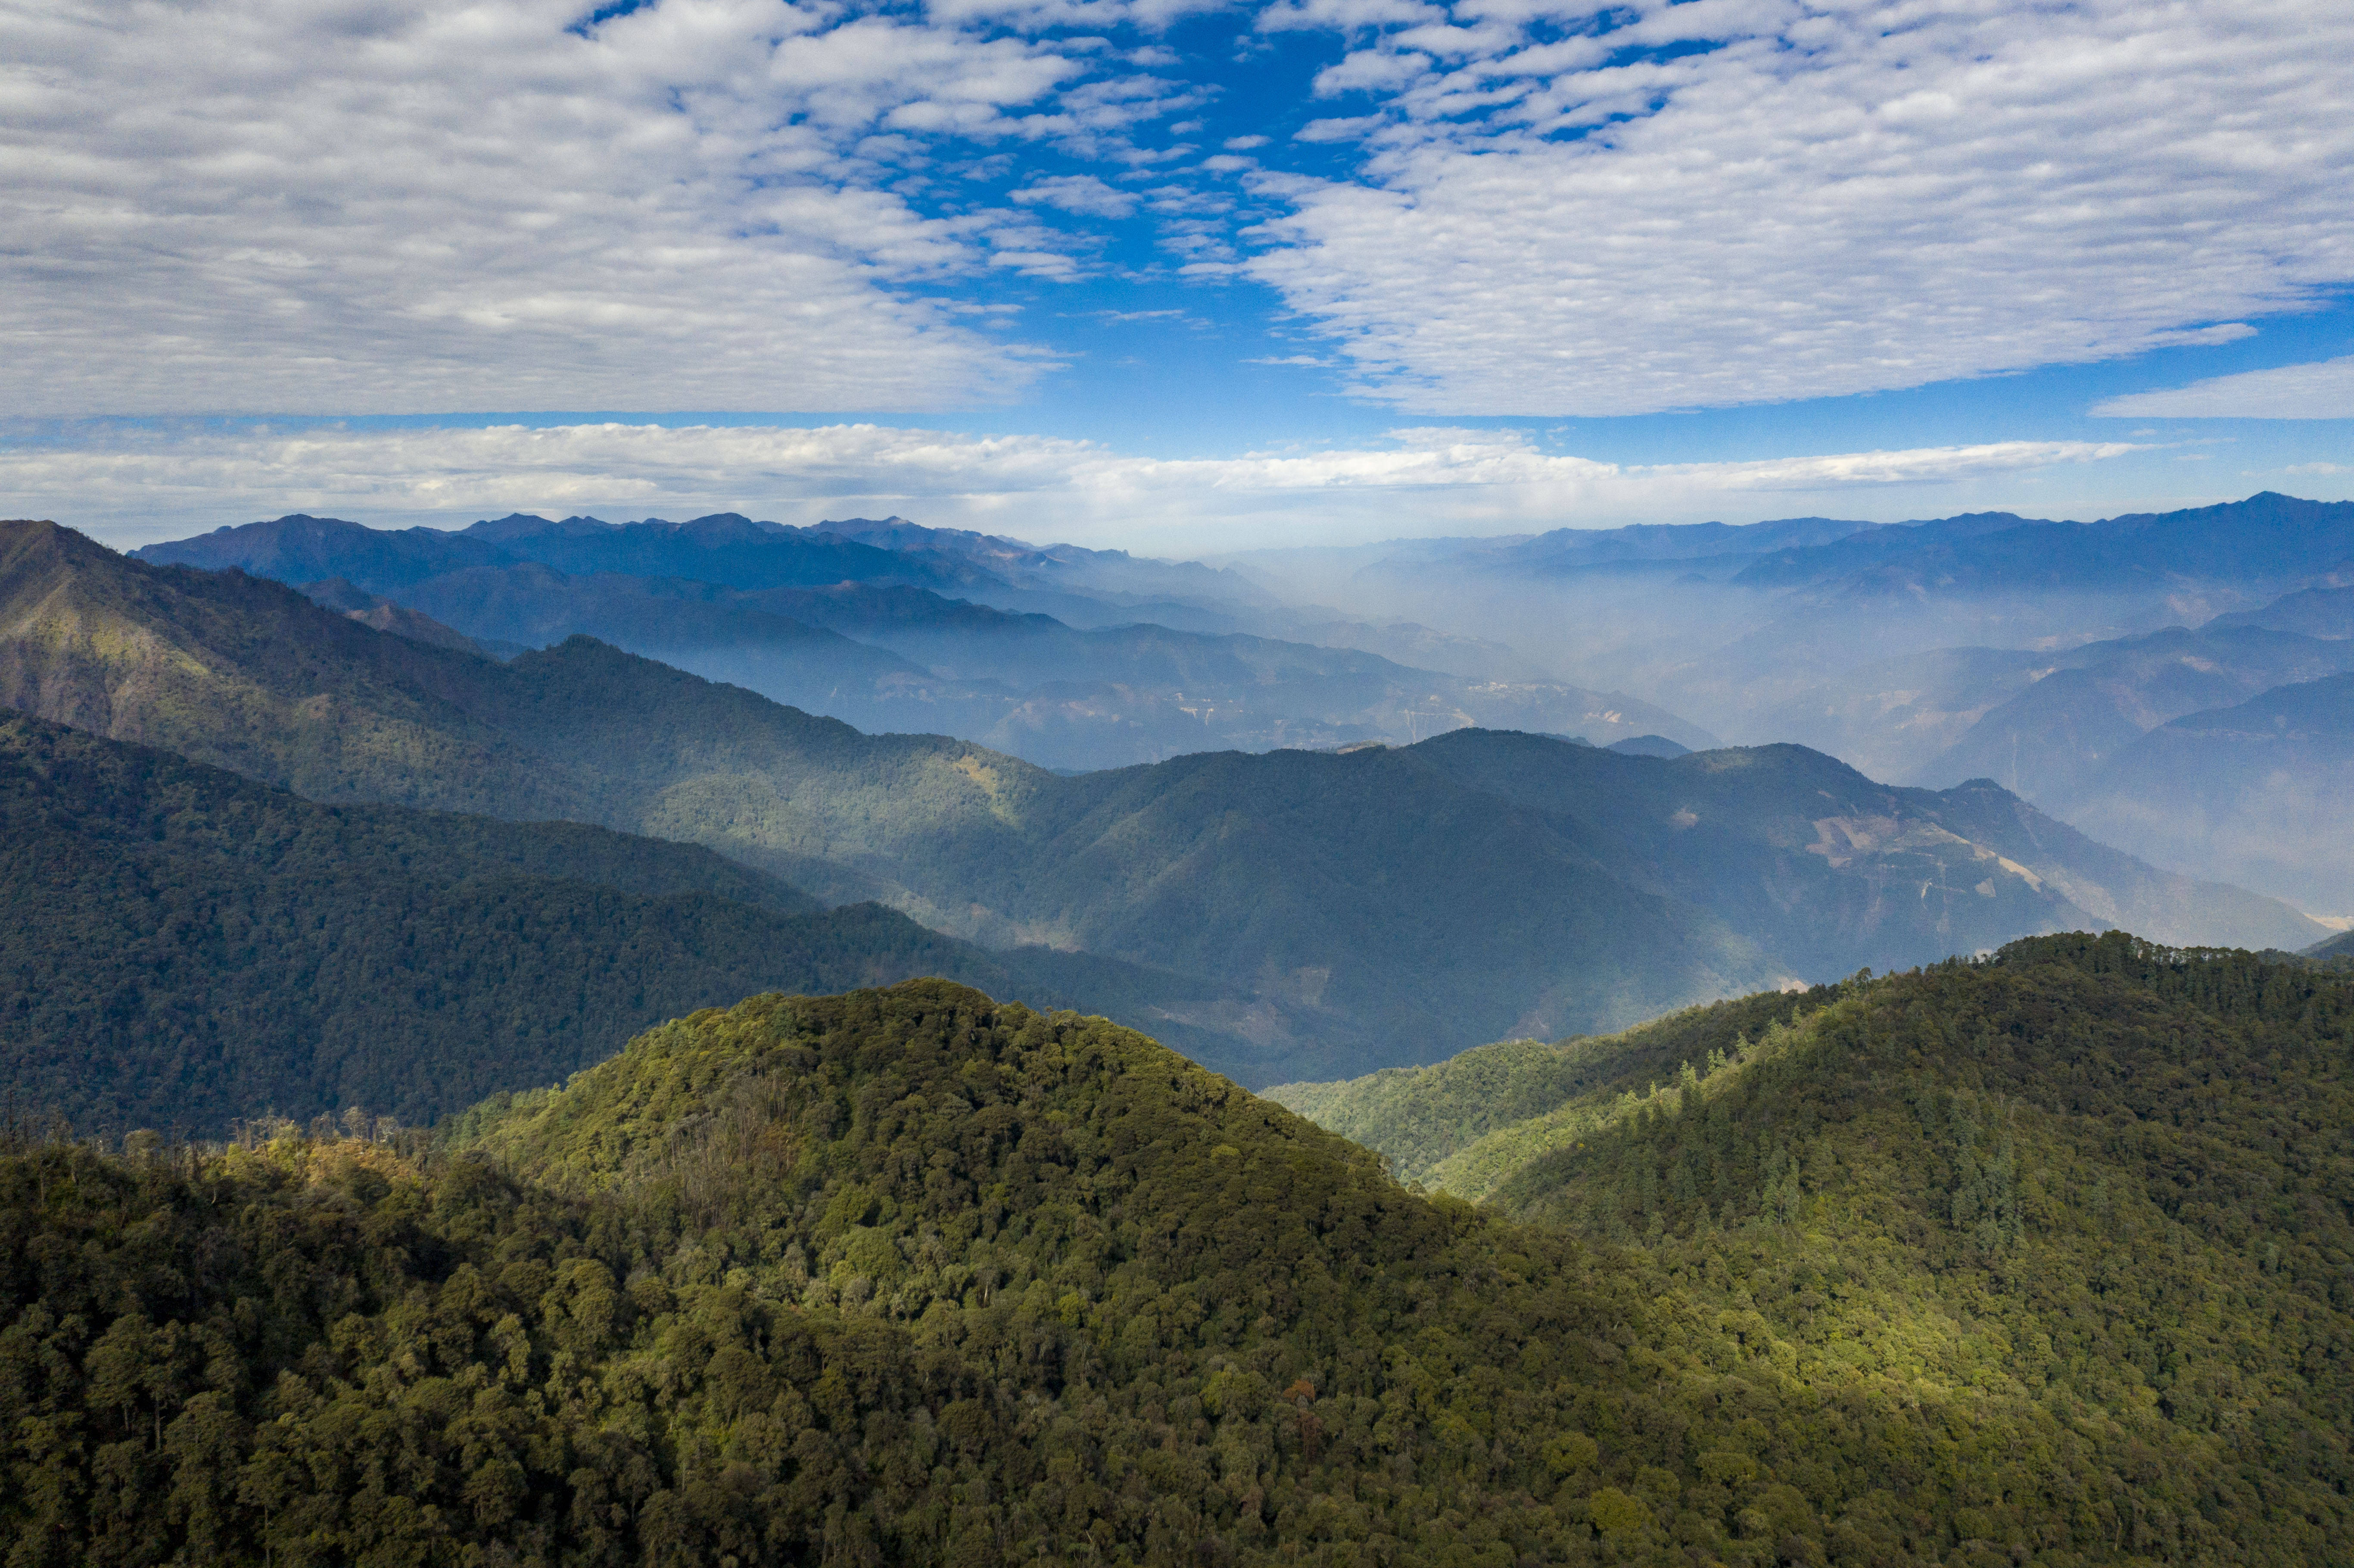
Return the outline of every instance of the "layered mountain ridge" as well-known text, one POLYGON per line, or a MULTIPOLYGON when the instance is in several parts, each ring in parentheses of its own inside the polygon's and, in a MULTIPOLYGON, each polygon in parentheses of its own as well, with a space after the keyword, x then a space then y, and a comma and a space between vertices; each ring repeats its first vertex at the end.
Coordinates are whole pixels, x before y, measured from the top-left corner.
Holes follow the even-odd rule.
POLYGON ((1531 735, 1462 730, 1410 747, 1207 754, 1070 779, 940 736, 868 735, 580 638, 504 662, 377 633, 260 578, 130 562, 54 526, 16 524, 5 538, 0 701, 95 733, 168 747, 313 798, 575 820, 705 845, 834 903, 877 898, 936 930, 1002 948, 1041 944, 1161 970, 1190 1001, 1120 1015, 1172 1033, 1247 1083, 1429 1060, 1503 1033, 1559 1034, 1618 1026, 1694 1000, 1990 948, 2025 932, 2126 923, 2172 939, 2302 948, 2327 933, 2279 904, 2158 872, 2098 846, 1984 783, 1943 792, 1891 789, 1798 747, 1635 757, 1531 735))
MULTIPOLYGON (((1533 659, 1643 694, 1742 744, 1792 740, 1840 757, 1871 776, 1936 788, 1988 777, 2099 839, 2200 877, 2235 882, 2321 912, 2354 910, 2354 865, 2306 848, 2343 837, 2326 750, 2267 745, 2272 768, 2239 767, 2223 743, 2179 758, 2201 781, 2142 792, 2158 775, 2122 755, 2159 727, 2354 669, 2354 505, 2264 493, 2222 504, 2075 523, 1990 513, 1880 525, 1806 517, 1740 526, 1686 524, 1557 532, 1510 540, 1405 541, 1345 552, 1261 552, 1235 563, 1293 594, 1319 595, 1507 641, 1533 659)), ((2194 726, 2219 735, 2238 721, 2208 717, 2194 726)), ((2182 743, 2179 730, 2145 753, 2182 743)))
POLYGON ((1404 740, 1471 724, 1583 734, 1600 742, 1652 732, 1704 747, 1712 737, 1650 704, 1523 673, 1471 676, 1401 665, 1371 647, 1428 650, 1415 630, 1319 624, 1351 640, 1332 648, 1236 630, 1235 610, 1267 617, 1267 595, 1227 572, 891 523, 826 524, 802 530, 725 514, 681 524, 510 516, 452 533, 419 528, 386 533, 339 520, 296 515, 141 549, 148 562, 237 568, 300 586, 341 579, 493 646, 544 647, 580 633, 870 729, 950 733, 1065 770, 1129 764, 1196 750, 1404 740), (1228 599, 1153 597, 1155 588, 1228 599))
MULTIPOLYGON (((1071 777, 944 735, 873 735, 586 636, 496 648, 364 583, 128 561, 53 524, 0 524, 1 1056, 22 1096, 0 1125, 0 1532, 23 1563, 229 1562, 1319 1564, 2125 1565, 2327 1562, 2354 1530, 2354 1330, 2340 1277, 2354 1250, 2354 988, 2337 938, 2297 959, 2198 945, 2307 946, 2323 928, 2267 897, 2154 869, 1978 775, 1936 789, 1883 785, 1819 750, 1461 727, 1415 743, 1206 753, 1071 777)), ((947 685, 949 656, 1198 660, 1255 636, 1122 636, 902 581, 726 585, 652 573, 690 549, 731 561, 913 559, 1027 592, 1216 598, 1214 574, 885 520, 797 532, 732 516, 684 524, 500 519, 460 540, 554 539, 571 557, 448 567, 437 540, 392 541, 426 584, 517 617, 597 595, 617 619, 689 609, 777 663, 947 685)), ((2136 765, 2156 823, 2286 775, 2327 779, 2349 673, 2251 688, 2333 652, 2309 598, 2268 624, 1927 659, 1905 712, 1949 733, 1989 685, 2059 734, 2073 671, 2124 716, 2199 700, 2095 756, 2078 780, 2136 765)), ((1563 577, 1685 571, 1693 537, 1635 532, 1563 577)), ((1848 547, 1851 525, 1800 518, 1774 536, 1785 555, 1848 547)), ((2016 523, 1979 517, 1944 530, 1956 551, 2016 523)))

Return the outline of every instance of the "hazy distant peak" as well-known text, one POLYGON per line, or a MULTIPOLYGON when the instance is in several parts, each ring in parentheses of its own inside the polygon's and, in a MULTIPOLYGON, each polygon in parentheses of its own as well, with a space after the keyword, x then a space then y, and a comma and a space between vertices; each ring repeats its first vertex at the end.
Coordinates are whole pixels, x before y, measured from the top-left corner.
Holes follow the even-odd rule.
POLYGON ((1646 734, 1624 738, 1610 744, 1605 749, 1624 755, 1672 758, 1691 754, 1693 748, 1686 747, 1666 736, 1655 734, 1646 734))
POLYGON ((2238 705, 2184 715, 2159 727, 2163 732, 2262 738, 2326 739, 2340 755, 2354 750, 2354 673, 2343 673, 2309 681, 2283 683, 2238 705))
POLYGON ((949 544, 967 548, 980 545, 1021 554, 1041 554, 1042 546, 1011 536, 988 535, 970 530, 935 527, 920 524, 896 514, 882 520, 861 518, 822 520, 810 526, 809 532, 825 533, 889 548, 938 548, 949 544))
POLYGON ((2201 630, 2214 634, 2259 629, 2334 641, 2354 637, 2354 567, 2336 568, 2321 577, 2317 585, 2288 593, 2258 609, 2238 611, 2217 616, 2201 630))
POLYGON ((154 544, 131 552, 133 558, 155 565, 183 565, 214 570, 234 567, 293 585, 343 577, 379 593, 461 567, 506 560, 503 547, 487 539, 424 526, 398 530, 373 529, 350 520, 296 514, 175 541, 154 544))
POLYGON ((514 513, 502 518, 480 521, 461 531, 464 535, 494 543, 503 543, 527 538, 550 535, 578 536, 605 533, 620 525, 589 516, 573 515, 556 522, 535 514, 514 513))

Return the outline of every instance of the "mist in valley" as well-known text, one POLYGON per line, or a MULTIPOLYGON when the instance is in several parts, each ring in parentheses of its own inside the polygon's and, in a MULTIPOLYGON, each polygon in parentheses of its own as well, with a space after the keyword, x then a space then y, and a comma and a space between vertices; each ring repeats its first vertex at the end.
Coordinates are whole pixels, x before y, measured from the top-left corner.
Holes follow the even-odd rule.
MULTIPOLYGON (((377 530, 299 515, 143 549, 143 558, 273 576, 345 612, 509 656, 585 635, 874 734, 945 734, 1068 776, 1206 753, 1411 747, 1463 728, 1511 731, 1661 758, 1734 748, 1802 747, 1854 768, 1861 783, 1933 792, 1988 780, 2033 810, 2164 873, 2285 902, 2315 938, 2354 909, 2349 697, 2354 655, 2354 506, 2265 494, 2221 507, 2083 523, 1987 513, 1888 525, 1820 517, 1269 550, 1182 561, 887 520, 849 519, 796 529, 729 513, 681 522, 509 515, 458 530, 377 530)), ((1771 832, 1788 853, 1837 858, 1813 840, 1835 813, 1790 805, 1771 832)), ((2143 916, 2163 940, 2255 940, 2233 919, 2143 916)), ((2089 923, 2116 922, 2120 909, 2087 894, 2072 907, 2089 923)))
POLYGON ((1878 781, 1937 789, 1987 778, 2056 816, 2154 863, 2253 887, 2327 917, 2354 910, 2354 873, 2344 675, 2354 669, 2354 535, 2338 505, 2258 497, 2236 506, 2091 525, 1983 515, 1893 526, 1807 519, 1735 526, 1660 527, 1241 554, 1221 562, 1291 601, 1339 606, 1362 621, 1413 624, 1447 638, 1466 661, 1493 647, 1495 662, 1458 671, 1499 681, 1541 676, 1624 694, 1675 714, 1725 746, 1802 745, 1837 758, 1878 781))

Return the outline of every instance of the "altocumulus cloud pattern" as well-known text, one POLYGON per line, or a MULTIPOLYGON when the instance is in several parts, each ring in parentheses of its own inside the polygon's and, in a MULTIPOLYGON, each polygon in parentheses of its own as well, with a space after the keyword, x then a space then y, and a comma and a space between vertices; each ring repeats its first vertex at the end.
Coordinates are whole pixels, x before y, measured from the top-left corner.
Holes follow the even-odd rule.
POLYGON ((0 7, 0 328, 11 353, 5 411, 42 415, 456 410, 955 408, 1016 396, 1060 361, 1054 321, 1140 277, 1187 281, 1303 325, 1347 390, 1438 412, 1603 415, 1867 391, 2232 337, 2354 278, 2354 122, 2340 101, 2354 9, 2274 0, 1848 5, 1750 0, 1557 7, 1515 1, 1294 0, 1258 7, 1080 0, 869 7, 760 0, 664 0, 604 15, 551 0, 255 0, 28 5, 0 7))

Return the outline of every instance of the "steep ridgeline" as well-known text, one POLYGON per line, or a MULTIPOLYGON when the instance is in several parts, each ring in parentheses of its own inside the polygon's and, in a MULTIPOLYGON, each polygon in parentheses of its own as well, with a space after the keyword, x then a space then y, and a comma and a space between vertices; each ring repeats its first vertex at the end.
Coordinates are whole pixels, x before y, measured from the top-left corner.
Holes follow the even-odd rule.
POLYGON ((1462 730, 1409 748, 1204 755, 1069 779, 939 736, 867 735, 582 639, 504 663, 380 635, 262 580, 129 562, 65 532, 21 527, 19 555, 42 562, 0 577, 0 700, 103 734, 150 741, 326 800, 370 800, 574 820, 708 846, 831 901, 880 898, 928 926, 999 948, 1046 944, 1176 972, 1202 1001, 1121 1017, 1165 1032, 1248 1083, 1324 1077, 1439 1058, 1487 1039, 1613 1029, 1697 1000, 1988 948, 2021 934, 2115 922, 2176 938, 2303 948, 2326 933, 2277 903, 2162 874, 2085 840, 1982 781, 1945 792, 1892 789, 1797 747, 1635 757, 1534 736, 1462 730))
MULTIPOLYGON (((1466 724, 1585 735, 1601 744, 1657 730, 1695 747, 1714 740, 1670 714, 1632 698, 1536 677, 1475 679, 1408 666, 1352 648, 1138 623, 1157 604, 1087 627, 936 592, 1004 588, 991 566, 1055 577, 1084 567, 1089 581, 1108 568, 1054 552, 964 554, 921 547, 913 525, 885 526, 879 537, 919 545, 914 552, 727 516, 679 524, 511 518, 455 534, 417 529, 389 535, 340 520, 292 516, 146 547, 137 554, 151 564, 235 567, 295 584, 344 608, 353 586, 489 644, 545 647, 581 634, 868 729, 952 734, 1060 769, 1114 767, 1193 751, 1412 738, 1466 724)), ((1118 577, 1232 578, 1199 567, 1150 572, 1123 556, 1118 577)), ((949 535, 967 544, 1009 546, 977 535, 949 535)))
MULTIPOLYGON (((871 1564, 1410 1563, 2286 1563, 2319 1561, 2345 1538, 2342 1347, 2323 1255, 2285 1246, 2268 1272, 2203 1289, 2285 1309, 2230 1347, 2242 1369, 2222 1379, 2187 1313, 2164 1355, 2079 1372, 2074 1342, 2021 1347, 2054 1382, 1939 1375, 1996 1358, 1988 1341, 1902 1313, 1854 1347, 1720 1301, 1717 1282, 1665 1278, 1658 1253, 1597 1247, 1393 1186, 1372 1156, 1121 1030, 927 981, 827 1000, 768 997, 662 1027, 565 1087, 485 1105, 433 1150, 287 1139, 217 1156, 30 1146, 0 1159, 0 1506, 19 1562, 852 1563, 871 1564), (1938 1364, 1892 1371, 1892 1347, 1938 1364)), ((1823 1204, 1803 1183, 1738 1255, 1760 1277, 1815 1244, 1778 1216, 1823 1204)), ((1902 1113, 1949 1150, 1992 1131, 1991 1110, 1947 1097, 1902 1113)), ((2207 1246, 2197 1203, 2176 1224, 2120 1181, 2103 1202, 2207 1246)), ((1850 1272, 1793 1293, 1829 1305, 1863 1278, 1850 1272)), ((2336 1205, 2311 1217, 2315 1246, 2343 1245, 2336 1205)), ((1982 1245, 1969 1216, 1950 1243, 1957 1261, 1982 1245)), ((2130 1266, 2163 1272, 2191 1255, 2158 1249, 2130 1266)))
MULTIPOLYGON (((2164 950, 2114 933, 2028 939, 1995 957, 1774 1000, 1723 1004, 1607 1039, 1445 1069, 1282 1092, 1328 1122, 1364 1126, 1444 1191, 1484 1198, 1490 1211, 1624 1248, 1650 1289, 1721 1310, 1789 1345, 1796 1363, 1876 1384, 1974 1391, 1991 1411, 2047 1413, 2085 1436, 2138 1425, 2190 1486, 2127 1510, 2114 1544, 2145 1561, 2260 1562, 2278 1547, 2237 1532, 2277 1522, 2343 1542, 2354 1456, 2354 1307, 2344 1277, 2354 1233, 2354 979, 2240 952, 2164 950), (1463 1089, 1503 1068, 1522 1088, 1510 1110, 1562 1097, 1518 1124, 1480 1117, 1463 1089)), ((2043 1561, 2050 1551, 1988 1495, 1966 1532, 2043 1561)), ((2079 1476, 2077 1496, 2118 1498, 2122 1479, 2079 1476)))
POLYGON ((934 933, 873 904, 822 912, 804 894, 705 850, 568 823, 517 823, 389 807, 325 807, 174 756, 0 713, 0 1066, 20 1114, 61 1115, 82 1132, 173 1128, 217 1138, 238 1120, 269 1113, 305 1119, 357 1107, 419 1125, 496 1091, 548 1083, 608 1056, 647 1024, 763 989, 824 991, 940 973, 1038 998, 1148 1008, 1166 977, 1042 950, 998 955, 934 933))
POLYGON ((525 818, 588 817, 572 783, 506 741, 491 722, 469 710, 498 683, 491 660, 387 633, 318 606, 280 585, 239 575, 145 568, 51 523, 0 523, 0 704, 113 738, 154 745, 323 800, 364 799, 525 818))

